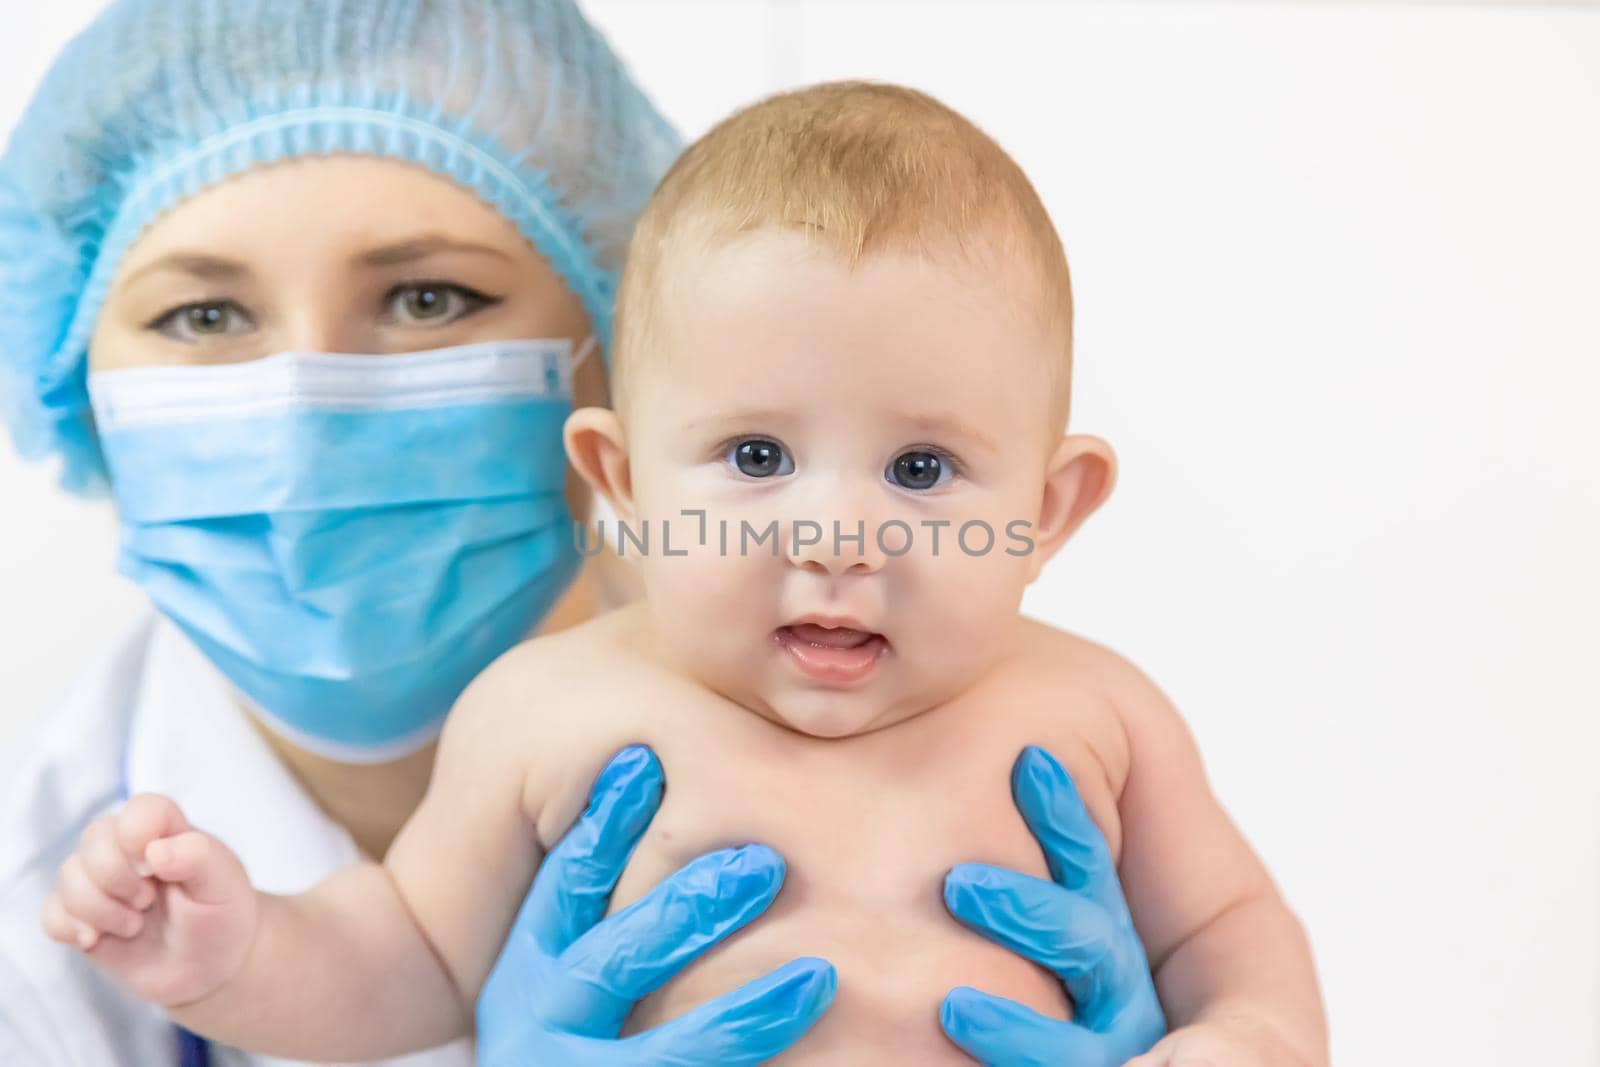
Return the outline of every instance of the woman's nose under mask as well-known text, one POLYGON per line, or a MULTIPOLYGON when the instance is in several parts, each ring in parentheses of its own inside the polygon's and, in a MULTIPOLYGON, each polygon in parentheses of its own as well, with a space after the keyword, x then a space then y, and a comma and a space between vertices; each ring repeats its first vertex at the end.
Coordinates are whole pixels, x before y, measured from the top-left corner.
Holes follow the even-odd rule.
POLYGON ((333 759, 366 763, 396 758, 434 739, 454 699, 487 664, 531 631, 572 581, 579 562, 567 510, 562 426, 571 406, 572 371, 594 344, 591 338, 575 360, 567 340, 517 340, 385 356, 284 353, 249 362, 219 366, 134 368, 90 373, 89 391, 122 522, 119 567, 205 652, 273 728, 297 744, 333 759))

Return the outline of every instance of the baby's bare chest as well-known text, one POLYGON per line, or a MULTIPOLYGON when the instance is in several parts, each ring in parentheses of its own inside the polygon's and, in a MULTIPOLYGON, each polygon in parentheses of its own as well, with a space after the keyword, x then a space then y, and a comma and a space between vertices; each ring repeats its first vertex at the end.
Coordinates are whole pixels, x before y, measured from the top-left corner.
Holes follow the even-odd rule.
POLYGON ((1049 739, 1001 729, 983 738, 949 739, 949 744, 831 751, 810 745, 725 746, 713 738, 679 734, 647 738, 661 759, 668 782, 663 802, 616 897, 620 902, 643 892, 656 878, 710 849, 760 842, 781 851, 790 867, 790 882, 841 905, 856 899, 867 905, 880 895, 903 896, 911 882, 935 882, 952 863, 994 862, 1043 875, 1043 861, 1012 800, 1011 767, 1025 744, 1045 744, 1068 769, 1111 843, 1121 837, 1111 790, 1094 748, 1066 730, 1049 739))
POLYGON ((1088 694, 1053 694, 1048 708, 1012 692, 993 708, 949 708, 865 737, 831 741, 803 738, 742 711, 730 719, 727 706, 663 709, 601 731, 600 760, 623 744, 640 740, 655 748, 668 778, 663 803, 612 897, 613 912, 639 898, 679 867, 709 850, 758 842, 776 849, 786 861, 785 886, 761 920, 712 951, 635 1011, 635 1029, 671 1018, 800 955, 823 956, 839 968, 839 997, 825 1022, 784 1062, 851 1063, 918 1050, 919 1062, 936 1063, 952 1050, 937 1032, 937 1003, 956 984, 978 985, 1061 1017, 1067 1010, 1056 982, 1030 964, 963 929, 942 906, 943 875, 958 862, 988 863, 1047 878, 1043 857, 1011 800, 1012 763, 1027 743, 1045 745, 1065 766, 1115 853, 1120 842, 1114 792, 1126 769, 1106 765, 1116 727, 1108 708, 1088 694))

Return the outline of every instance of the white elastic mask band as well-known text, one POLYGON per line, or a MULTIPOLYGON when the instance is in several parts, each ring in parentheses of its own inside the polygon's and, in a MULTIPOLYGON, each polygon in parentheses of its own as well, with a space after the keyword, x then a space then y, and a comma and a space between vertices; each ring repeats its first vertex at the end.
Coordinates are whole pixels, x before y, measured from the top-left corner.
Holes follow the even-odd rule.
POLYGON ((250 361, 222 365, 141 367, 92 372, 87 382, 97 426, 102 434, 136 426, 249 417, 292 408, 353 411, 421 408, 531 397, 572 397, 572 372, 586 354, 571 360, 572 343, 564 338, 488 342, 410 353, 371 355, 285 352, 250 361))
POLYGON ((574 373, 581 366, 598 347, 597 339, 594 334, 590 334, 578 348, 571 362, 570 370, 574 373))

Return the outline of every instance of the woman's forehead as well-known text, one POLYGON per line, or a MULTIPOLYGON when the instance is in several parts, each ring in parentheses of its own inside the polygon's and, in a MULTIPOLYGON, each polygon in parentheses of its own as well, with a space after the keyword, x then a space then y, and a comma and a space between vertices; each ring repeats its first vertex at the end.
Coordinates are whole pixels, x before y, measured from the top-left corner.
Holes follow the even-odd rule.
POLYGON ((203 190, 154 221, 128 251, 120 272, 125 279, 159 261, 177 256, 233 261, 286 256, 347 259, 354 265, 384 266, 430 253, 475 250, 521 263, 533 252, 513 223, 470 191, 421 167, 376 156, 305 157, 253 170, 203 190))

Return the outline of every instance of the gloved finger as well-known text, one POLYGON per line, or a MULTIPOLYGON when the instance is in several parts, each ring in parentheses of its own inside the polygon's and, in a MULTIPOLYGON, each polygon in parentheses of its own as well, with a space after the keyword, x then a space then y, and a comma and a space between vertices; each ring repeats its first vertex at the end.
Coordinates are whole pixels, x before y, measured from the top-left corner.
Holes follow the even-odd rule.
POLYGON ((603 917, 611 894, 634 848, 658 809, 663 790, 663 772, 651 749, 636 744, 619 751, 596 778, 585 813, 546 856, 517 917, 512 936, 531 936, 539 947, 550 955, 558 955, 603 917))
POLYGON ((135 909, 142 910, 153 904, 156 893, 152 883, 138 874, 128 856, 124 853, 116 839, 113 819, 109 816, 102 816, 91 821, 85 829, 79 844, 79 851, 86 869, 93 881, 110 896, 135 909))
POLYGON ((836 987, 836 969, 824 959, 802 957, 663 1025, 617 1042, 619 1057, 610 1063, 636 1063, 653 1067, 743 1067, 764 1062, 787 1050, 811 1028, 833 1001, 836 987))
POLYGON ((653 889, 649 894, 593 927, 560 956, 561 968, 572 978, 592 985, 630 1003, 651 993, 709 947, 762 913, 781 888, 785 870, 783 859, 767 846, 754 844, 735 849, 725 849, 700 856, 653 889))
POLYGON ((1127 916, 1126 903, 1107 842, 1086 809, 1072 780, 1061 765, 1044 749, 1031 745, 1025 748, 1013 766, 1012 785, 1014 800, 1026 824, 1041 845, 1052 879, 1063 887, 1093 900, 1117 920, 1127 916))
POLYGON ((64 864, 58 876, 57 892, 68 914, 92 929, 97 934, 111 934, 123 937, 134 937, 143 926, 142 913, 115 899, 98 886, 88 874, 80 855, 74 853, 64 864))
POLYGON ((945 881, 945 903, 958 919, 1001 945, 1048 968, 1064 982, 1075 1003, 1078 1024, 1087 1029, 1115 1037, 1119 1047, 1144 1048, 1165 1033, 1165 1020, 1138 934, 1130 922, 1115 923, 1096 904, 1051 883, 1002 868, 967 863, 951 870, 945 881))
POLYGON ((968 987, 953 988, 941 1004, 940 1023, 947 1036, 966 1053, 988 1067, 1060 1067, 1069 1063, 1073 1067, 1120 1067, 1124 1059, 1104 1037, 1073 1023, 1049 1018, 1013 1001, 968 987))
POLYGON ((1135 964, 1142 964, 1142 953, 1137 961, 1129 959, 1117 928, 1097 905, 1055 884, 1005 869, 983 864, 961 864, 946 875, 944 895, 947 908, 964 923, 1013 952, 1033 960, 1063 979, 1076 1002, 1095 999, 1103 987, 1122 988, 1146 976, 1133 972, 1135 964))

